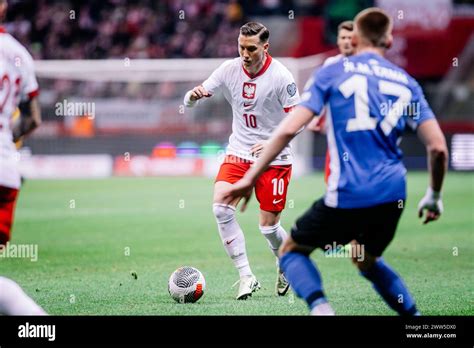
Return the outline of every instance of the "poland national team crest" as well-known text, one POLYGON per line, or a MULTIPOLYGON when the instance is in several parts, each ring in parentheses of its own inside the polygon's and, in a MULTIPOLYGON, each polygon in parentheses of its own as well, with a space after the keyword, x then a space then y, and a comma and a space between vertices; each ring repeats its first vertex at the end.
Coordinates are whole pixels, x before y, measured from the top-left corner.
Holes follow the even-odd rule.
POLYGON ((242 96, 247 99, 255 99, 256 85, 255 83, 252 83, 244 82, 242 96))

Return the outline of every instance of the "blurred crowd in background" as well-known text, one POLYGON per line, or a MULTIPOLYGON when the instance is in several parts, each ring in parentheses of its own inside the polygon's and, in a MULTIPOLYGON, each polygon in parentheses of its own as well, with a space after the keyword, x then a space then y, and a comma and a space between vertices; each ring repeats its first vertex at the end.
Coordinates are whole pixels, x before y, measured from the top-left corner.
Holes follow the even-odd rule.
POLYGON ((197 0, 193 1, 179 0, 108 0, 102 1, 82 0, 59 1, 55 0, 10 0, 6 27, 8 31, 30 49, 35 59, 69 59, 138 58, 186 58, 231 57, 238 55, 236 40, 240 26, 251 16, 326 16, 329 30, 328 41, 335 42, 335 29, 340 21, 351 18, 362 8, 374 5, 372 0, 237 0, 197 0))
POLYGON ((237 30, 242 18, 237 8, 233 9, 231 5, 212 1, 181 2, 177 1, 128 1, 118 0, 96 1, 41 1, 11 2, 7 27, 8 31, 16 37, 31 50, 36 59, 94 59, 127 57, 134 58, 159 58, 213 56, 226 56, 235 52, 228 52, 224 38, 237 30), (180 14, 183 21, 176 20, 180 14))
MULTIPOLYGON (((217 58, 238 57, 237 40, 240 27, 250 20, 262 21, 270 30, 271 54, 277 57, 305 57, 320 53, 326 56, 336 53, 337 26, 343 21, 353 19, 358 12, 367 7, 380 6, 394 18, 394 42, 386 57, 401 66, 419 81, 448 138, 457 133, 474 132, 472 113, 474 106, 474 0, 100 0, 8 0, 9 8, 4 26, 6 30, 26 46, 36 60, 47 60, 36 64, 37 72, 53 59, 68 60, 102 59, 217 58)), ((186 117, 177 117, 184 93, 195 85, 196 81, 185 78, 136 81, 125 73, 117 80, 100 74, 89 80, 82 75, 72 78, 68 75, 44 75, 38 77, 41 88, 40 101, 43 113, 43 125, 26 143, 36 154, 75 153, 107 153, 116 155, 124 152, 149 153, 157 142, 175 143, 191 141, 201 145, 209 140, 222 144, 230 133, 229 110, 224 98, 218 95, 202 107, 187 111, 186 117), (98 117, 61 117, 56 113, 58 104, 86 101, 95 104, 98 117)), ((292 73, 296 76, 300 90, 322 56, 293 65, 292 73)), ((68 72, 87 70, 100 61, 90 62, 68 62, 75 64, 68 72)), ((407 141, 408 154, 423 159, 417 165, 425 165, 424 152, 413 152, 416 147, 407 141)), ((314 156, 324 161, 325 152, 318 153, 322 147, 314 145, 314 156)), ((173 61, 153 62, 165 65, 173 61)), ((64 66, 53 62, 56 69, 64 66)))

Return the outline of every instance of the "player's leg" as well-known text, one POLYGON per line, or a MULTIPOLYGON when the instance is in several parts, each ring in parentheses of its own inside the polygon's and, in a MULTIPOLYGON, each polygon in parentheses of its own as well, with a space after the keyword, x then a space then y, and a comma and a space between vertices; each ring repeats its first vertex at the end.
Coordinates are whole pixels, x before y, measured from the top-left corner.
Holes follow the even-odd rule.
POLYGON ((327 245, 333 245, 333 241, 339 244, 345 244, 352 239, 351 233, 352 229, 347 227, 347 219, 343 210, 327 207, 322 198, 311 206, 296 222, 291 231, 291 236, 283 244, 280 250, 280 264, 294 292, 301 298, 305 300, 312 314, 317 315, 334 315, 334 311, 327 301, 323 288, 322 281, 319 271, 315 263, 313 263, 309 256, 312 251, 318 247, 324 250, 327 245))
POLYGON ((311 246, 305 246, 298 244, 290 237, 285 240, 280 250, 281 254, 281 266, 288 280, 297 296, 305 300, 310 310, 312 315, 335 315, 334 311, 326 299, 323 289, 321 276, 316 264, 312 262, 309 255, 315 248, 311 246))
POLYGON ((4 245, 10 240, 11 234, 11 229, 13 222, 13 220, 15 205, 18 193, 19 190, 0 186, 0 245, 4 245))
POLYGON ((352 261, 358 268, 362 276, 372 282, 374 288, 388 305, 400 315, 419 315, 415 302, 407 287, 404 283, 402 279, 395 271, 381 256, 385 249, 394 237, 395 231, 403 209, 404 203, 393 202, 395 203, 384 204, 373 208, 366 214, 359 215, 361 219, 366 218, 365 220, 370 222, 366 227, 367 231, 357 238, 358 240, 352 242, 353 246, 353 250, 364 250, 363 257, 353 254, 352 261))
POLYGON ((46 312, 38 305, 22 290, 20 286, 10 279, 0 276, 0 315, 46 315, 46 312))
POLYGON ((280 219, 281 212, 271 212, 263 210, 260 210, 259 228, 262 234, 266 239, 270 249, 275 256, 276 270, 277 276, 276 274, 275 291, 276 295, 283 296, 287 294, 290 286, 279 264, 278 250, 286 239, 288 235, 284 228, 281 226, 280 219))
POLYGON ((218 230, 224 247, 228 255, 232 260, 239 273, 240 277, 253 275, 252 274, 246 252, 245 242, 245 238, 242 230, 236 219, 236 206, 238 203, 238 199, 230 204, 223 204, 218 198, 224 190, 232 186, 230 183, 220 181, 215 183, 214 188, 213 212, 218 226, 218 230))
POLYGON ((382 257, 377 257, 370 255, 366 252, 364 261, 357 261, 357 259, 353 259, 354 264, 357 266, 362 276, 372 282, 374 288, 388 305, 400 315, 419 315, 415 302, 408 290, 402 279, 395 271, 382 257))
MULTIPOLYGON (((15 282, 7 278, 0 276, 0 315, 45 315, 44 310, 40 307, 30 298, 23 291, 15 282)), ((0 245, 5 245, 10 239, 16 200, 18 195, 18 190, 1 186, 0 187, 0 245)))
POLYGON ((255 187, 256 195, 260 205, 259 230, 266 239, 270 249, 276 258, 277 276, 275 288, 276 295, 283 296, 288 292, 289 284, 285 277, 283 272, 279 266, 278 251, 284 240, 289 236, 281 225, 280 220, 281 213, 285 206, 288 187, 291 175, 291 166, 270 166, 260 177, 257 182, 255 187))
POLYGON ((278 251, 281 246, 283 242, 288 236, 287 232, 285 230, 281 225, 280 221, 281 211, 276 212, 272 211, 267 211, 260 209, 259 228, 262 234, 267 241, 270 249, 277 259, 278 261, 278 251))
POLYGON ((240 284, 237 299, 245 299, 255 291, 259 289, 260 285, 253 274, 249 262, 246 250, 245 238, 242 230, 236 219, 236 209, 239 199, 235 200, 229 204, 222 203, 222 193, 243 176, 249 167, 249 163, 239 163, 238 159, 226 157, 226 159, 219 170, 214 187, 213 212, 216 220, 220 237, 227 254, 231 259, 239 273, 240 278, 239 282, 240 284))

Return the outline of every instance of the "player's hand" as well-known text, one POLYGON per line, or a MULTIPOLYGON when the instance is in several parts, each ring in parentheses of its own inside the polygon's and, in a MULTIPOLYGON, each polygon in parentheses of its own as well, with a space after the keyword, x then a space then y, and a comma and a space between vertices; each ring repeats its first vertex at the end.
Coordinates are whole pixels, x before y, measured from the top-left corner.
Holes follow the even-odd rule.
POLYGON ((196 101, 204 97, 209 97, 213 96, 209 93, 208 94, 207 90, 201 85, 193 88, 191 92, 191 96, 190 97, 191 101, 196 101))
POLYGON ((310 121, 306 127, 308 130, 316 132, 323 134, 325 134, 325 128, 324 130, 325 120, 326 115, 324 115, 320 117, 315 117, 310 121))
POLYGON ((250 150, 250 154, 253 156, 258 158, 263 151, 267 143, 266 141, 262 141, 252 146, 250 150))
POLYGON ((223 192, 223 200, 224 204, 229 204, 233 201, 238 198, 243 198, 243 203, 241 207, 241 212, 244 212, 251 197, 254 185, 254 183, 250 180, 244 176, 242 179, 237 182, 228 190, 223 192))
POLYGON ((320 120, 316 117, 314 117, 308 124, 306 128, 309 130, 316 132, 320 132, 322 129, 322 125, 321 127, 320 120))
POLYGON ((425 210, 426 210, 425 219, 423 223, 424 224, 437 220, 443 212, 443 203, 441 198, 441 194, 439 192, 435 192, 429 187, 424 197, 420 201, 418 205, 418 215, 421 219, 425 210))

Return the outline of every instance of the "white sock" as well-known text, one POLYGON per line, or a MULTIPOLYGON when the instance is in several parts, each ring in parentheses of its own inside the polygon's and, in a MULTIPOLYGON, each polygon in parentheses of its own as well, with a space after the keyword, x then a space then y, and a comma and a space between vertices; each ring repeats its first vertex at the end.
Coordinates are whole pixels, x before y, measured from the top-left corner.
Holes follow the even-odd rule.
POLYGON ((45 311, 39 306, 23 291, 19 285, 12 280, 4 277, 0 277, 0 314, 9 315, 47 315, 45 311))
POLYGON ((233 206, 219 203, 213 203, 213 210, 218 226, 219 233, 225 249, 228 255, 232 260, 239 273, 240 277, 253 275, 249 263, 246 252, 245 237, 235 217, 235 209, 233 206))
POLYGON ((278 251, 280 247, 283 242, 288 236, 286 232, 279 222, 272 226, 264 226, 258 225, 261 232, 267 240, 269 246, 272 251, 277 259, 277 268, 278 266, 278 251))

